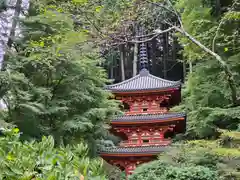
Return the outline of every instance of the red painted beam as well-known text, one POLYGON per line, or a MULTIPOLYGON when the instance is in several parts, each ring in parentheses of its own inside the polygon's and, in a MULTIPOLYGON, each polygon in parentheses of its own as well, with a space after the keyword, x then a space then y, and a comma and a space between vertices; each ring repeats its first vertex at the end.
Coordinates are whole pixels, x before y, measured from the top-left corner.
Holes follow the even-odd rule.
POLYGON ((122 92, 118 91, 113 91, 111 92, 116 95, 125 94, 123 95, 128 94, 132 94, 130 95, 135 94, 140 94, 153 93, 166 92, 170 92, 178 90, 180 90, 180 87, 176 88, 163 89, 157 90, 149 90, 135 91, 120 91, 122 92))

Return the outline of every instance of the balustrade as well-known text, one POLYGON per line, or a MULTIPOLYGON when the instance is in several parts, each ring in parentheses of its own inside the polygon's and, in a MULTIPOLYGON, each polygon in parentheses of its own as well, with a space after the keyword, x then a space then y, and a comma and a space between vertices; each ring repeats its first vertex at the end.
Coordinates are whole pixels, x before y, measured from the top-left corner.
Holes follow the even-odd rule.
POLYGON ((121 147, 129 147, 144 146, 166 146, 170 144, 171 144, 171 140, 169 139, 163 139, 159 140, 155 139, 153 139, 147 142, 141 141, 133 142, 126 140, 128 141, 123 141, 118 145, 121 147))
POLYGON ((168 113, 168 108, 164 107, 160 107, 157 109, 150 109, 152 108, 146 109, 148 108, 143 109, 139 109, 135 110, 125 111, 125 115, 132 115, 147 114, 157 114, 164 113, 162 114, 167 113, 168 113))

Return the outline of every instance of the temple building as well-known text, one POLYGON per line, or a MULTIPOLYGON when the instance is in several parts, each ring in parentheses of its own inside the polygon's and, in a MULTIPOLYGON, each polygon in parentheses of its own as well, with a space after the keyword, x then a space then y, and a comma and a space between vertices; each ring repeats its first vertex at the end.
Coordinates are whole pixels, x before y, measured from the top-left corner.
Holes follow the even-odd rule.
POLYGON ((147 69, 148 61, 145 43, 141 43, 140 46, 140 70, 139 74, 129 79, 119 83, 107 86, 106 89, 110 91, 114 94, 116 99, 122 101, 124 108, 124 115, 116 117, 111 121, 111 127, 110 131, 115 135, 121 137, 122 140, 118 147, 110 147, 102 149, 100 152, 101 157, 109 163, 118 167, 126 172, 126 175, 130 175, 133 172, 137 165, 156 159, 159 154, 167 149, 167 148, 171 143, 171 139, 176 134, 185 132, 186 126, 186 118, 184 113, 169 112, 170 108, 180 103, 181 99, 181 81, 170 81, 151 75, 147 69))

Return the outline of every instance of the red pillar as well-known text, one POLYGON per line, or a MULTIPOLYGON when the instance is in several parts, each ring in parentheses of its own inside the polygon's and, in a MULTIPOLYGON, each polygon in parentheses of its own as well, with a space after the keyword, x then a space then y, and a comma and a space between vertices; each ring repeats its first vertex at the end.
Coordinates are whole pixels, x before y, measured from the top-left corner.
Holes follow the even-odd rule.
POLYGON ((138 132, 137 131, 138 137, 138 145, 141 146, 142 145, 141 132, 142 131, 138 132))
POLYGON ((163 140, 164 138, 164 131, 160 131, 160 139, 163 140))
POLYGON ((128 179, 128 176, 132 174, 132 173, 136 168, 136 162, 127 162, 124 168, 125 168, 126 179, 128 179))

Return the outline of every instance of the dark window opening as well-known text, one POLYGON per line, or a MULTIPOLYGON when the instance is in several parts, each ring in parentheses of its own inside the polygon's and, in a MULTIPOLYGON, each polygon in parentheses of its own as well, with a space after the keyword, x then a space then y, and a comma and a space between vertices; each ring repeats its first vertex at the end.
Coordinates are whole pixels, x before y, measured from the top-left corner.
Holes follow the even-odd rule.
POLYGON ((168 107, 169 105, 169 103, 165 100, 164 100, 160 103, 160 107, 168 107))
POLYGON ((130 111, 130 106, 126 103, 124 101, 121 107, 121 110, 124 111, 130 111))
POLYGON ((145 112, 149 110, 147 108, 143 108, 144 113, 145 112))
POLYGON ((147 139, 143 139, 143 143, 149 143, 149 140, 147 139))
POLYGON ((164 137, 165 139, 169 138, 173 138, 175 134, 174 131, 168 131, 164 133, 164 137))

